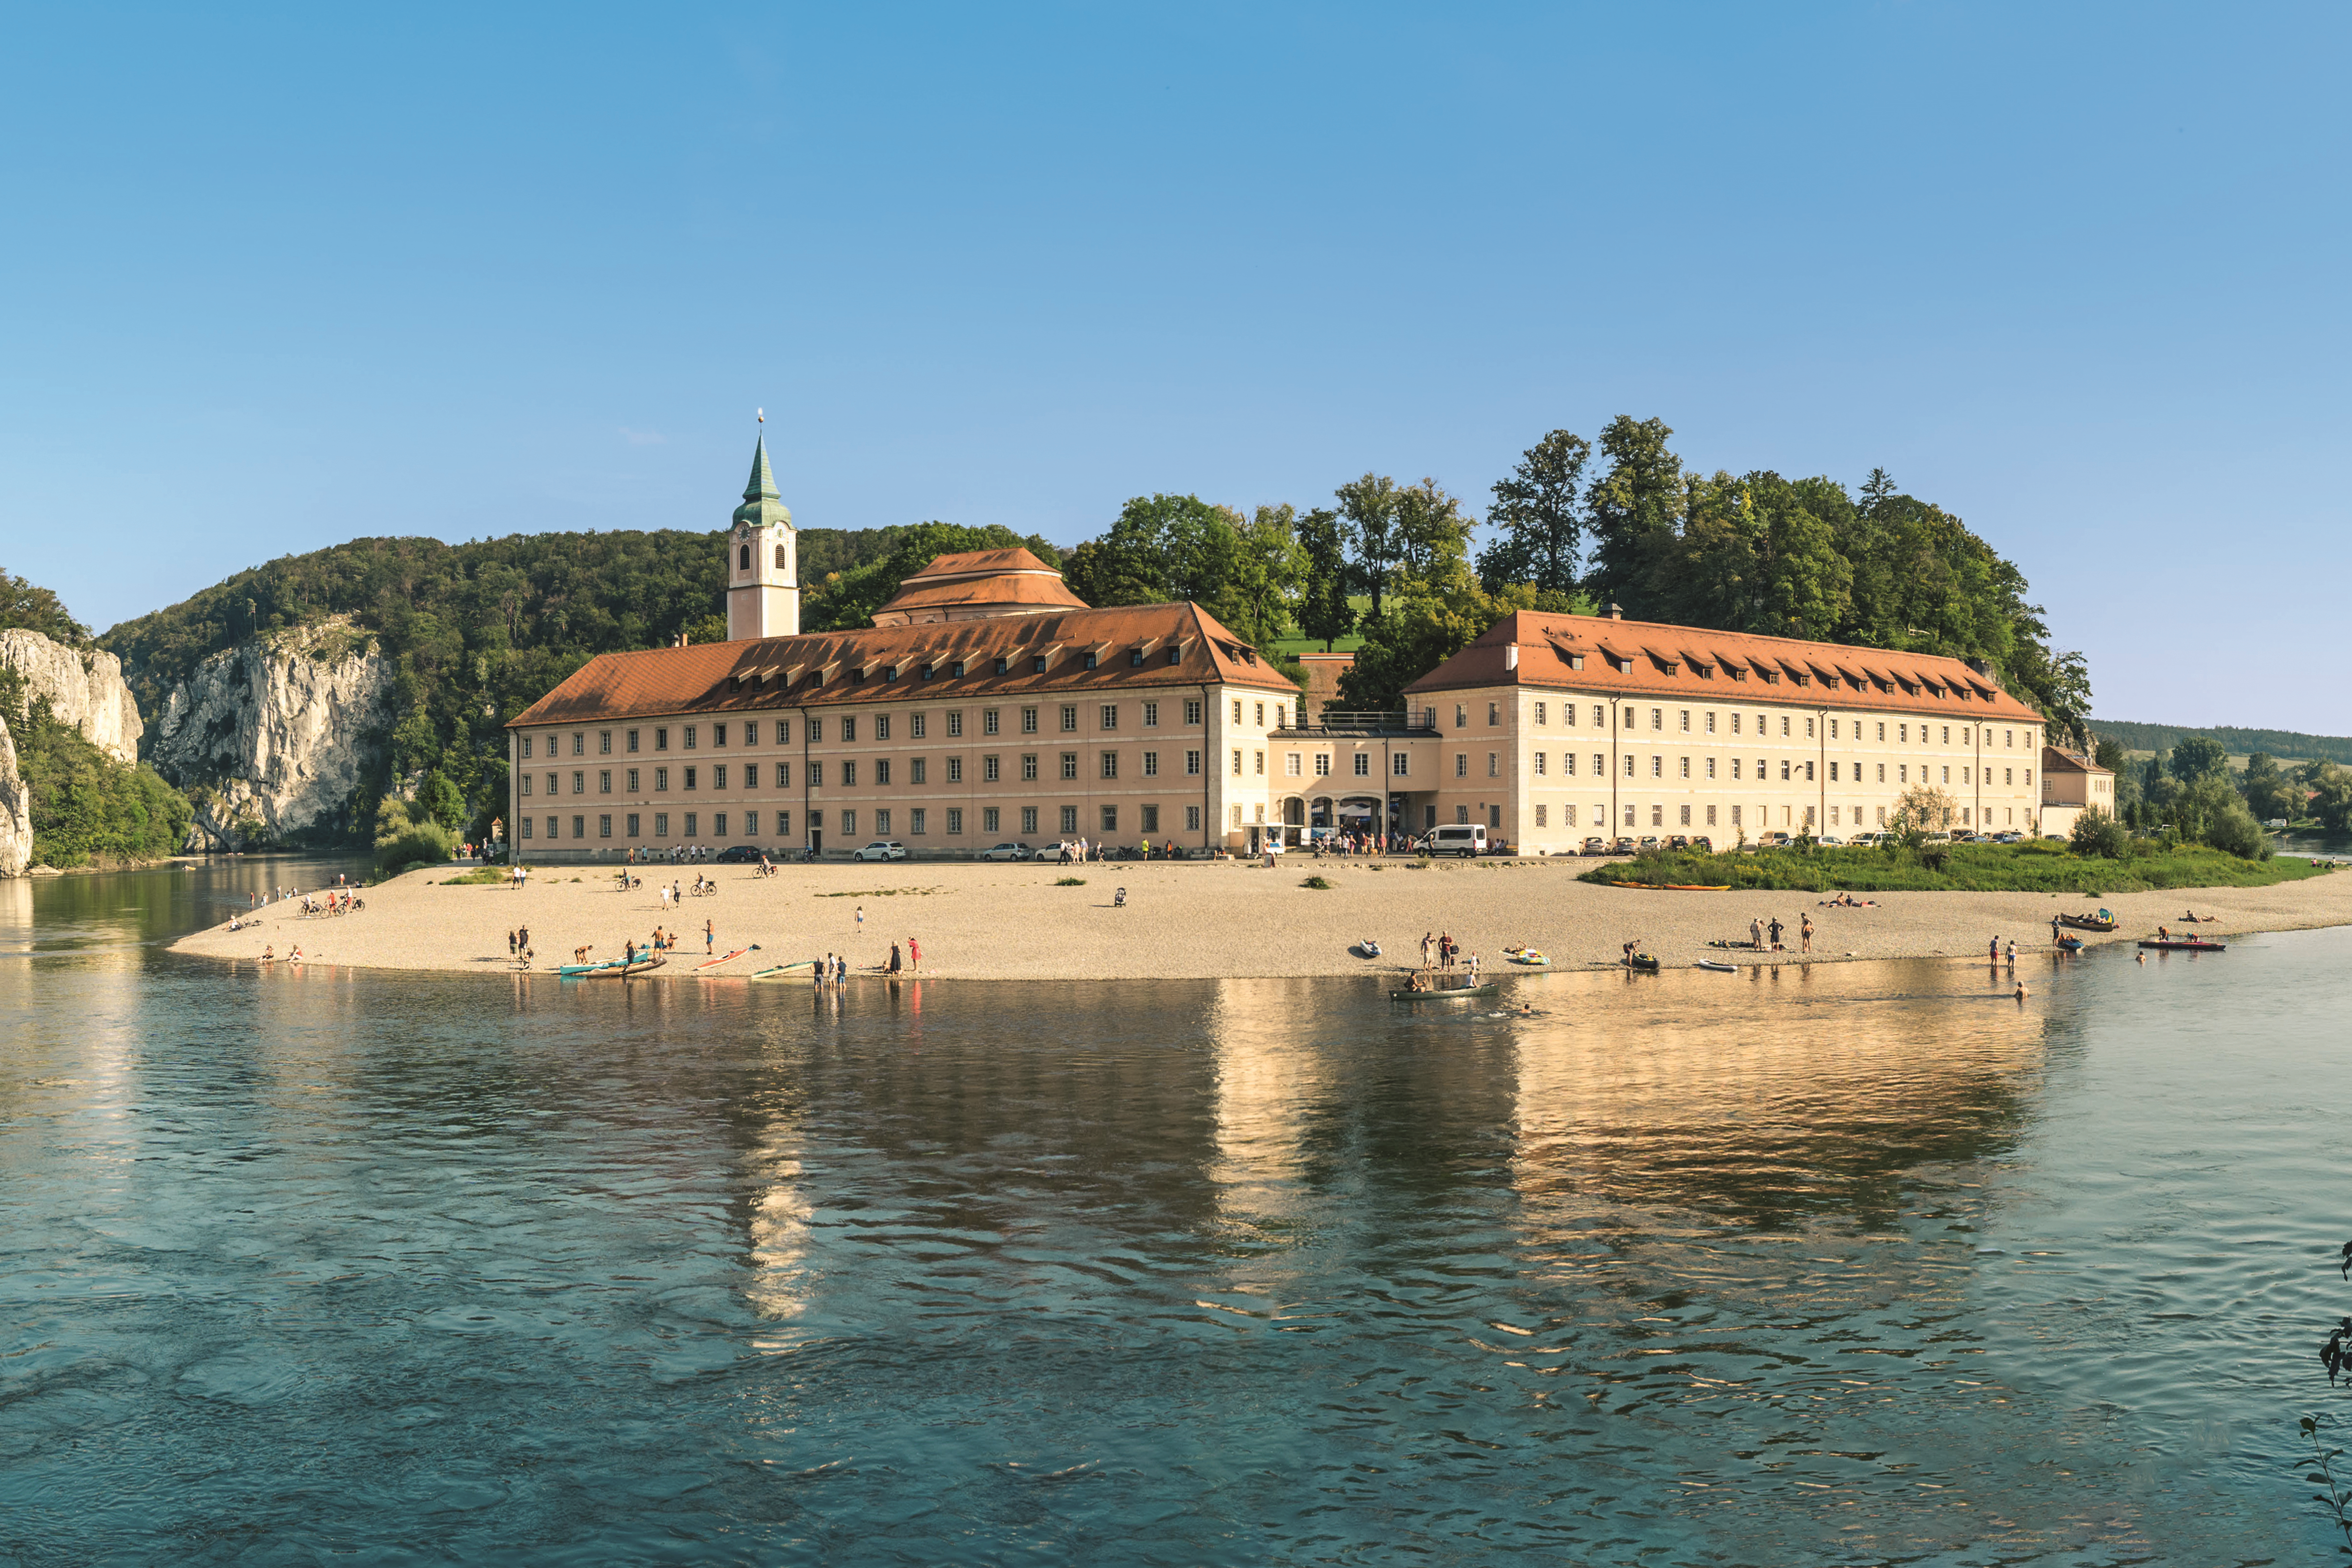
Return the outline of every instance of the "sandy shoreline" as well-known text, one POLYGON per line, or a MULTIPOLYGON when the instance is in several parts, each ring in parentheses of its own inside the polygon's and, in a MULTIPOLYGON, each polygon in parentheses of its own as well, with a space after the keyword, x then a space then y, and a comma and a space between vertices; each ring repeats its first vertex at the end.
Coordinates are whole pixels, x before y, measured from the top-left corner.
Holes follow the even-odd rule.
POLYGON ((1447 862, 1416 870, 1405 863, 1285 858, 1270 870, 1246 862, 1058 866, 918 862, 788 868, 763 882, 741 866, 700 868, 721 883, 720 894, 665 910, 653 871, 691 886, 695 869, 641 868, 643 887, 622 893, 609 868, 541 868, 526 889, 439 885, 454 868, 418 871, 365 891, 366 910, 346 918, 300 918, 290 904, 271 905, 241 931, 215 926, 173 943, 173 952, 241 962, 300 946, 306 960, 350 967, 469 973, 508 973, 507 932, 526 924, 542 973, 590 943, 592 959, 616 957, 628 938, 645 943, 656 924, 688 940, 656 979, 690 982, 703 956, 703 922, 715 922, 718 952, 757 942, 759 951, 705 973, 718 978, 840 951, 857 967, 886 963, 892 942, 919 941, 925 976, 979 980, 1348 976, 1416 963, 1423 931, 1446 931, 1499 972, 1506 944, 1535 946, 1561 969, 1613 966, 1624 942, 1636 941, 1672 968, 1706 957, 1738 963, 1801 961, 1800 916, 1814 916, 1813 960, 1981 955, 1990 937, 2015 938, 2021 953, 2047 950, 2051 915, 2107 906, 2122 923, 2113 938, 2082 933, 2087 942, 2132 941, 2189 910, 2221 918, 2200 935, 2352 924, 2352 874, 2341 873, 2261 889, 2177 890, 2107 896, 1947 892, 1881 893, 1876 910, 1824 909, 1804 892, 1670 893, 1604 888, 1576 880, 1580 861, 1447 862), (1749 920, 1779 918, 1789 928, 1780 954, 1708 949, 1708 939, 1745 940, 1749 920), (1380 942, 1385 956, 1370 963, 1349 950, 1366 935, 1380 942), (1335 884, 1328 892, 1299 886, 1315 874, 1335 884), (1053 885, 1069 874, 1087 879, 1082 888, 1053 885))

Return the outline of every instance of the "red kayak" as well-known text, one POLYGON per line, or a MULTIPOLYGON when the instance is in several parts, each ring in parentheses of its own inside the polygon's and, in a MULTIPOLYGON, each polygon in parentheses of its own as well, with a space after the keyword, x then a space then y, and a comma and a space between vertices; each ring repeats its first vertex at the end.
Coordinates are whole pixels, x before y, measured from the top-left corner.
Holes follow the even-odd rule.
POLYGON ((2164 951, 2207 952, 2226 952, 2226 943, 2199 939, 2142 939, 2138 943, 2139 948, 2164 951))

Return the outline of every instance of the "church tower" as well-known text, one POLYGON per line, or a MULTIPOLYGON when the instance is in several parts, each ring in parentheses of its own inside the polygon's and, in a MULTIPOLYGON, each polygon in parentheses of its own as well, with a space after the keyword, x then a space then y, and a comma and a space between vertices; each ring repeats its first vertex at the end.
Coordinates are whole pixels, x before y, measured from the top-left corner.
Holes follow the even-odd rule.
POLYGON ((728 638, 736 641, 797 635, 801 628, 795 531, 773 480, 762 437, 758 440, 751 478, 740 506, 733 512, 733 529, 729 549, 728 638))

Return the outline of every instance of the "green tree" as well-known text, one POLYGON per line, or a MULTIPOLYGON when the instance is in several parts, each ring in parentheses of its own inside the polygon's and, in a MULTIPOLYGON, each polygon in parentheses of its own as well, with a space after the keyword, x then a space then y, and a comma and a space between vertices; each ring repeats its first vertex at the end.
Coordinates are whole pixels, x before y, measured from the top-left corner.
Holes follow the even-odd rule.
POLYGON ((2077 817, 2070 833, 2070 846, 2076 855, 2118 859, 2128 850, 2128 837, 2122 825, 2102 807, 2091 806, 2077 817))
POLYGON ((1339 514, 1349 523, 1349 536, 1353 553, 1352 573, 1357 589, 1370 595, 1369 617, 1378 617, 1382 611, 1389 574, 1402 558, 1402 549, 1397 528, 1398 488, 1390 478, 1367 473, 1357 480, 1339 486, 1335 493, 1339 504, 1339 514))
POLYGON ((2308 786, 2313 792, 2308 804, 2311 812, 2327 831, 2337 834, 2352 832, 2352 770, 2333 763, 2322 763, 2308 786))
POLYGON ((1465 514, 1456 500, 1426 477, 1418 484, 1395 490, 1394 517, 1397 557, 1391 579, 1431 587, 1451 586, 1463 581, 1473 520, 1465 514))
POLYGON ((1685 514, 1685 483, 1680 461, 1665 444, 1674 432, 1656 417, 1641 422, 1621 414, 1603 430, 1598 446, 1612 466, 1591 487, 1586 500, 1586 529, 1592 542, 1584 589, 1597 603, 1618 603, 1638 619, 1655 614, 1650 594, 1657 558, 1670 551, 1685 514))
POLYGON ((2203 736, 2190 736, 2183 739, 2173 747, 2168 770, 2185 784, 2192 784, 2206 777, 2223 774, 2227 769, 2227 752, 2219 742, 2203 736))
POLYGON ((55 592, 13 575, 0 568, 0 630, 25 629, 36 632, 63 645, 78 647, 87 647, 92 638, 89 628, 71 617, 55 592))
POLYGON ((1305 578, 1297 618, 1305 636, 1323 642, 1327 652, 1355 627, 1356 613, 1350 601, 1345 538, 1339 525, 1339 514, 1330 509, 1314 509, 1299 519, 1297 531, 1304 560, 1305 578))
POLYGON ((1244 620, 1238 626, 1262 650, 1285 635, 1298 606, 1300 590, 1307 574, 1307 561, 1298 538, 1294 510, 1286 505, 1257 507, 1250 521, 1240 528, 1233 563, 1231 595, 1244 611, 1244 620))
POLYGON ((2297 800, 2296 792, 2271 754, 2258 751, 2249 754, 2247 768, 2239 784, 2250 812, 2259 820, 2289 817, 2297 800))
POLYGON ((1555 429, 1525 452, 1511 474, 1495 483, 1487 520, 1500 533, 1479 555, 1477 565, 1483 585, 1492 594, 1509 583, 1528 583, 1538 588, 1565 594, 1574 590, 1584 523, 1581 491, 1591 444, 1571 432, 1555 429))
POLYGON ((1350 710, 1394 711, 1406 707, 1404 689, 1485 633, 1499 618, 1494 604, 1474 577, 1457 563, 1454 577, 1433 583, 1416 578, 1404 578, 1381 611, 1367 616, 1362 628, 1365 641, 1339 683, 1341 705, 1350 710))

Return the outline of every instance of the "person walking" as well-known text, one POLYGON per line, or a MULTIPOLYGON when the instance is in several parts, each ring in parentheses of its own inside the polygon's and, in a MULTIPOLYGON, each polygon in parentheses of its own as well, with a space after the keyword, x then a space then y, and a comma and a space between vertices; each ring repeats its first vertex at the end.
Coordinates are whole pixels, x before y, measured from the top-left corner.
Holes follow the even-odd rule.
POLYGON ((1989 962, 1995 966, 1999 966, 2000 952, 2000 942, 1997 933, 1989 941, 1989 962))
POLYGON ((510 927, 508 937, 508 942, 510 963, 518 951, 518 942, 516 931, 510 927))
POLYGON ((855 916, 856 927, 856 933, 861 937, 865 918, 862 903, 856 907, 855 916))
POLYGON ((1815 928, 1808 912, 1801 915, 1801 935, 1803 952, 1809 954, 1815 928))

